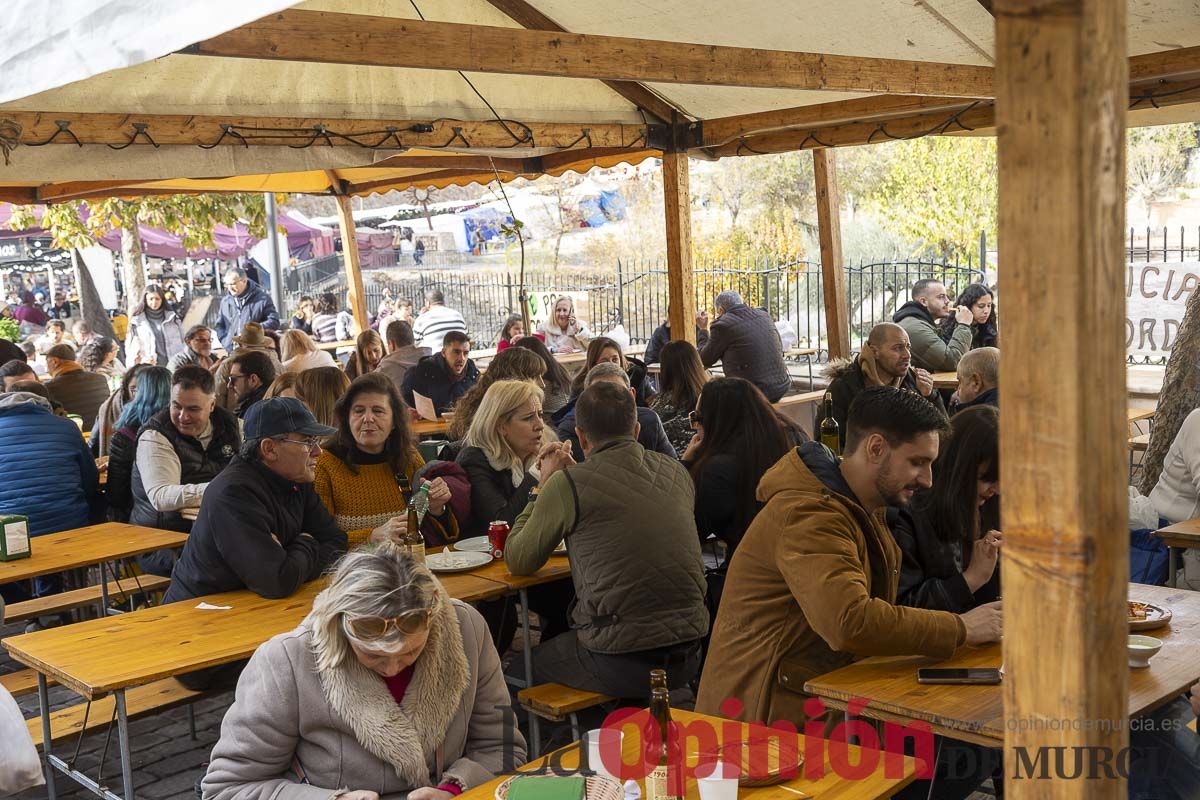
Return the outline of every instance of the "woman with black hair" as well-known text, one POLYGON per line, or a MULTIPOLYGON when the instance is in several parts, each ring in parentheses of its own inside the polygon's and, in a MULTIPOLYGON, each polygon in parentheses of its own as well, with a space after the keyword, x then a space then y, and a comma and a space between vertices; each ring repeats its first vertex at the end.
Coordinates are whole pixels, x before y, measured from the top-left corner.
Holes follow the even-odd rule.
POLYGON ((145 363, 165 367, 170 359, 185 348, 183 327, 175 312, 166 307, 164 293, 158 285, 151 284, 146 287, 142 298, 130 317, 125 346, 127 362, 131 364, 145 363))
POLYGON ((535 336, 521 337, 513 345, 530 350, 539 356, 545 365, 545 371, 542 376, 544 396, 542 408, 544 414, 554 415, 567 405, 571 397, 571 377, 565 369, 553 356, 543 341, 535 336))
POLYGON ((682 462, 692 476, 696 491, 695 511, 698 533, 704 539, 713 533, 727 545, 727 561, 761 507, 756 497, 757 486, 764 473, 791 449, 807 440, 807 436, 788 419, 779 414, 755 385, 742 378, 716 378, 704 384, 695 410, 688 415, 694 434, 682 457, 682 462))
POLYGON ((999 597, 998 560, 1003 538, 998 530, 999 466, 999 411, 990 405, 967 408, 951 419, 951 429, 933 466, 933 487, 917 493, 907 508, 889 507, 888 524, 903 554, 897 601, 901 605, 962 613, 999 597))
POLYGON ((659 416, 671 444, 679 454, 685 451, 693 436, 689 417, 696 406, 703 388, 710 378, 709 374, 703 367, 698 351, 694 345, 685 341, 670 341, 661 349, 661 370, 658 381, 658 393, 650 400, 650 406, 659 416))
MULTIPOLYGON (((970 324, 973 334, 971 349, 983 347, 996 347, 998 339, 998 323, 992 291, 984 283, 971 283, 958 297, 956 306, 970 308, 973 318, 970 324)), ((959 323, 951 313, 941 324, 941 335, 944 341, 949 341, 959 323)))

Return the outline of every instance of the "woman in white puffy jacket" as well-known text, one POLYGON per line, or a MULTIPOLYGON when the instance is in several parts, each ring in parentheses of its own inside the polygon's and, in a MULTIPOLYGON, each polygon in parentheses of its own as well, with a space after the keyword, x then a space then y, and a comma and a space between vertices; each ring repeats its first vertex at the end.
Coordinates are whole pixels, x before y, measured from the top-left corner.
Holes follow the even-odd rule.
POLYGON ((126 354, 125 363, 130 366, 141 363, 165 367, 173 356, 185 349, 183 325, 174 312, 166 308, 162 290, 156 285, 152 284, 146 287, 142 301, 135 309, 130 319, 126 342, 126 354))

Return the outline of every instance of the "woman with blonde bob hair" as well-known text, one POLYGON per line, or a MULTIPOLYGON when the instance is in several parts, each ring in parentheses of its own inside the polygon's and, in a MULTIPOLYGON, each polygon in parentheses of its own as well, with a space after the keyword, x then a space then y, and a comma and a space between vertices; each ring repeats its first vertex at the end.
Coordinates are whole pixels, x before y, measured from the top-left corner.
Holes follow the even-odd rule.
POLYGON ((337 366, 330 353, 319 348, 308 334, 301 330, 293 329, 283 334, 280 343, 280 352, 284 371, 298 373, 310 368, 329 367, 337 366))
POLYGON ((539 482, 535 464, 545 442, 555 440, 543 423, 541 407, 543 391, 530 381, 503 380, 493 383, 487 390, 475 413, 457 460, 467 473, 472 487, 471 514, 462 536, 484 535, 490 521, 503 520, 511 525, 528 501, 529 493, 539 482))
POLYGON ((301 800, 319 796, 358 800, 405 794, 411 800, 447 800, 525 762, 526 745, 516 726, 497 651, 482 617, 472 607, 451 598, 425 567, 389 541, 347 553, 335 567, 329 586, 316 597, 310 615, 293 631, 274 637, 257 650, 240 677, 234 704, 227 713, 202 786, 204 800, 301 800))

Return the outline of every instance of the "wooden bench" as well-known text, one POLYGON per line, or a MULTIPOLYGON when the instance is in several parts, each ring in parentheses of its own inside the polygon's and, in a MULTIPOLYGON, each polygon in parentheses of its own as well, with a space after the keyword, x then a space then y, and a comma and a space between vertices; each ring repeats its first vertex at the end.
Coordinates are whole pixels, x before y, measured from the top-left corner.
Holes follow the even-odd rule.
MULTIPOLYGON (((96 604, 102 601, 102 594, 100 585, 95 585, 8 605, 4 611, 4 624, 34 619, 44 615, 48 615, 96 604)), ((169 578, 152 575, 139 575, 136 579, 132 577, 124 578, 118 581, 108 581, 107 588, 110 602, 121 602, 131 596, 144 593, 155 593, 165 591, 170 582, 169 578)))
POLYGON ((1128 446, 1131 452, 1143 452, 1147 450, 1150 438, 1150 433, 1144 433, 1129 438, 1128 442, 1128 446))
MULTIPOLYGON (((86 733, 109 725, 114 718, 115 701, 111 694, 92 701, 90 710, 86 702, 51 712, 52 741, 57 742, 82 732, 86 733)), ((186 688, 173 678, 168 678, 128 689, 126 695, 127 713, 130 718, 168 709, 196 699, 204 693, 186 688)), ((42 722, 40 718, 27 719, 27 728, 36 746, 41 747, 43 742, 42 722)))
MULTIPOLYGON (((37 691, 37 672, 32 669, 24 669, 11 673, 0 675, 0 683, 13 697, 17 697, 32 693, 37 691)), ((57 682, 48 678, 48 685, 53 685, 57 682)))
POLYGON ((576 689, 555 683, 549 683, 523 689, 518 692, 518 700, 521 706, 531 713, 547 720, 559 722, 569 719, 573 736, 577 739, 581 738, 577 712, 600 705, 614 699, 604 694, 576 689))

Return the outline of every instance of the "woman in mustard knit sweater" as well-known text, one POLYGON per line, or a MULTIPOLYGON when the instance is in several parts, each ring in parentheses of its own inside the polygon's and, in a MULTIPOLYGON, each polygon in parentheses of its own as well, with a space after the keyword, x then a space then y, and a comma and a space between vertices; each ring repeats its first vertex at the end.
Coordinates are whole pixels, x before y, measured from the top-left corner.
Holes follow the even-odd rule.
MULTIPOLYGON (((424 461, 412 443, 408 425, 408 411, 393 383, 383 374, 369 373, 356 379, 335 407, 337 432, 319 458, 316 469, 315 490, 337 523, 348 535, 349 547, 353 548, 370 540, 397 539, 407 528, 406 508, 413 490, 426 482, 414 483, 424 461)), ((429 510, 421 527, 427 542, 449 542, 458 539, 458 524, 448 505, 451 501, 451 489, 442 477, 429 482, 429 510)))

